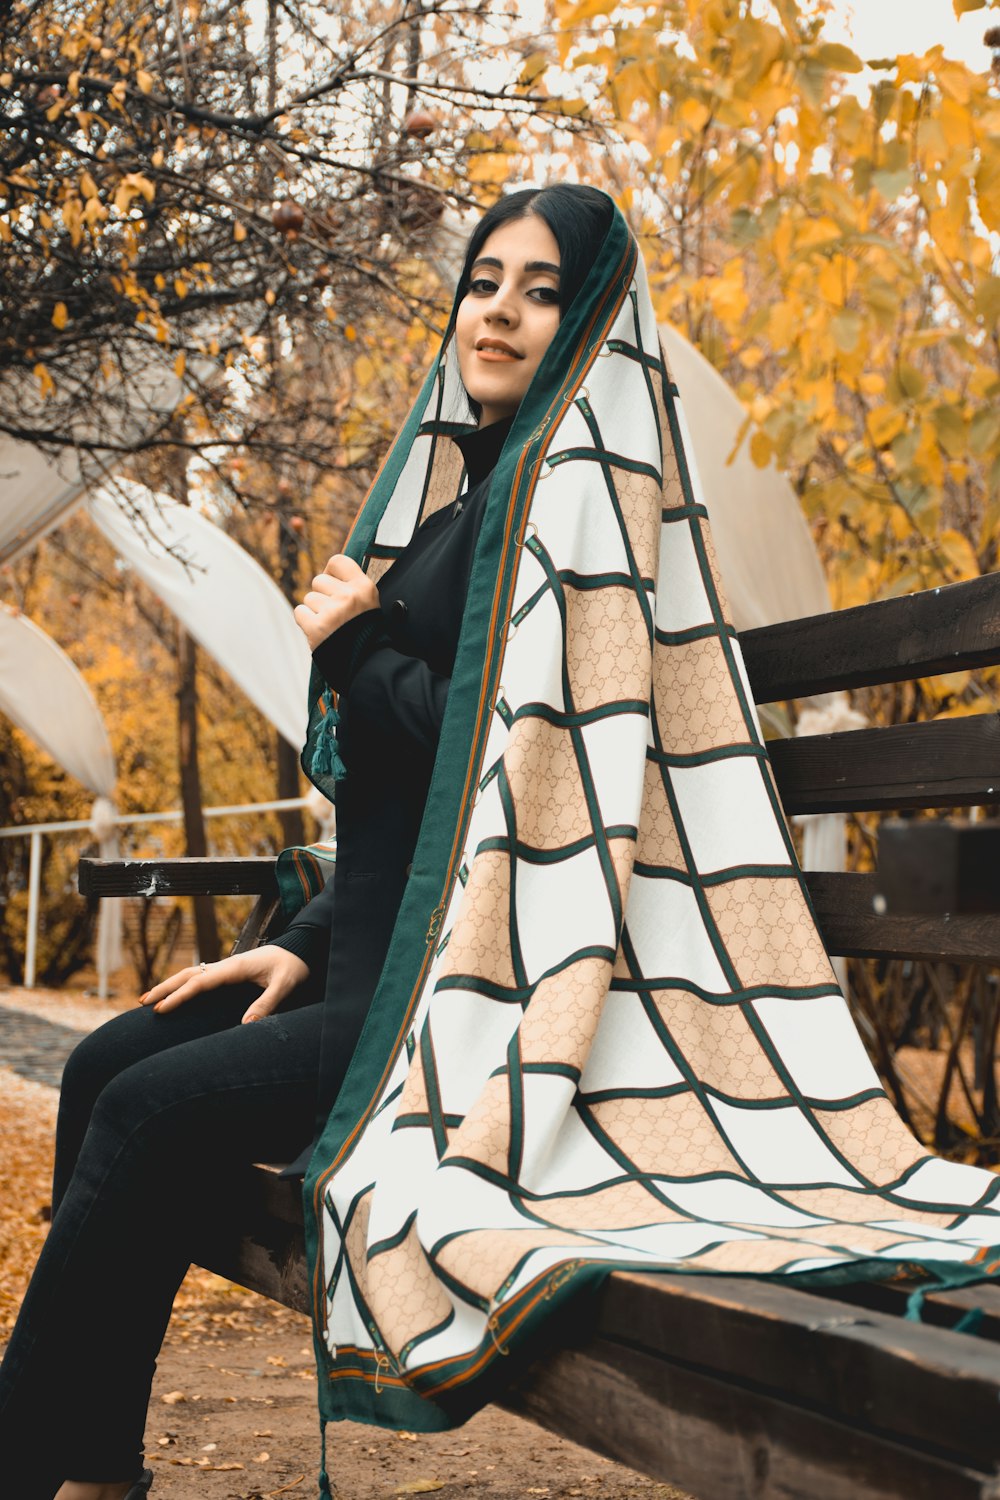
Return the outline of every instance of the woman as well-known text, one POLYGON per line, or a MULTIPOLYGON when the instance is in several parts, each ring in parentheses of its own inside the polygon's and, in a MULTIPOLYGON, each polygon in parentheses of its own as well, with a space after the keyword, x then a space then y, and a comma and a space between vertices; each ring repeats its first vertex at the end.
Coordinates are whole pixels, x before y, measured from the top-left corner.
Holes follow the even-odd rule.
POLYGON ((388 546, 378 586, 349 556, 333 557, 294 613, 313 651, 319 687, 339 693, 338 855, 334 878, 277 940, 251 952, 174 974, 141 998, 139 1010, 113 1019, 80 1044, 66 1066, 58 1118, 52 1225, 0 1371, 0 1467, 4 1492, 25 1500, 138 1500, 153 1478, 142 1466, 142 1437, 152 1374, 176 1290, 198 1246, 231 1221, 240 1168, 259 1160, 287 1160, 300 1152, 329 1113, 379 979, 414 855, 455 658, 472 561, 496 463, 524 394, 586 274, 612 214, 610 200, 591 189, 557 187, 505 197, 483 217, 470 241, 456 299, 455 344, 469 409, 479 426, 454 429, 455 469, 467 471, 450 503, 427 516, 407 543, 388 546))
POLYGON ((200 1219, 225 1224, 241 1163, 296 1150, 310 1134, 320 1024, 320 1136, 306 1168, 304 1195, 321 1422, 348 1417, 417 1431, 452 1425, 483 1401, 510 1345, 530 1338, 562 1299, 618 1267, 803 1277, 891 1276, 918 1263, 954 1283, 1000 1270, 1000 1177, 932 1159, 899 1122, 864 1052, 816 932, 719 584, 697 475, 685 452, 683 411, 663 358, 638 246, 609 199, 576 187, 504 199, 474 234, 442 349, 374 484, 346 547, 297 612, 315 647, 305 765, 316 785, 338 797, 339 847, 331 910, 324 891, 264 953, 168 979, 136 1014, 104 1028, 70 1062, 60 1129, 56 1217, 11 1347, 0 1433, 28 1479, 20 1493, 70 1500, 120 1500, 135 1473, 151 1364, 200 1219), (52 1429, 74 1462, 44 1488, 15 1434, 55 1407, 70 1348, 91 1361, 52 1429), (311 1002, 325 963, 329 982, 323 1007, 311 1002))

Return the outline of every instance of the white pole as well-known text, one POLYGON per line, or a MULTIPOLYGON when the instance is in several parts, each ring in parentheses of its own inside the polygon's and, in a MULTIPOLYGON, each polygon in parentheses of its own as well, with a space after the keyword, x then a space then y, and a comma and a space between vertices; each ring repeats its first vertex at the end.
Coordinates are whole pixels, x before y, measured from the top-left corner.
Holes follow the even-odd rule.
POLYGON ((28 920, 25 966, 25 988, 31 989, 35 986, 37 931, 40 890, 40 874, 42 837, 40 832, 32 831, 30 838, 28 920))

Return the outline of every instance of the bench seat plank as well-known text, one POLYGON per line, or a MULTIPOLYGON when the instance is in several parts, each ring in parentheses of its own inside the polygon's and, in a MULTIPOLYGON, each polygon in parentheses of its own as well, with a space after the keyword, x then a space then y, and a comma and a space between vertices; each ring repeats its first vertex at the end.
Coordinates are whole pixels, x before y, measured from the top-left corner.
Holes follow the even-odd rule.
MULTIPOLYGON (((904 1445, 883 1434, 861 1430, 781 1398, 600 1338, 581 1349, 563 1349, 540 1357, 499 1403, 556 1433, 709 1500, 923 1500, 997 1500, 1000 1490, 994 1473, 904 1445)), ((788 1370, 790 1399, 798 1371, 788 1370)))
MULTIPOLYGON (((891 1312, 855 1306, 821 1291, 750 1278, 615 1273, 595 1295, 570 1304, 562 1316, 557 1352, 542 1356, 497 1396, 500 1403, 572 1439, 654 1475, 711 1496, 850 1497, 996 1498, 995 1476, 1000 1452, 1000 1352, 992 1341, 907 1321, 891 1312)), ((211 1269, 305 1313, 308 1303, 299 1184, 279 1178, 276 1167, 259 1166, 251 1173, 243 1232, 225 1245, 206 1246, 202 1262, 211 1269)), ((997 1303, 1000 1289, 989 1287, 939 1295, 973 1305, 997 1303)), ((907 1291, 880 1285, 902 1311, 907 1291)))

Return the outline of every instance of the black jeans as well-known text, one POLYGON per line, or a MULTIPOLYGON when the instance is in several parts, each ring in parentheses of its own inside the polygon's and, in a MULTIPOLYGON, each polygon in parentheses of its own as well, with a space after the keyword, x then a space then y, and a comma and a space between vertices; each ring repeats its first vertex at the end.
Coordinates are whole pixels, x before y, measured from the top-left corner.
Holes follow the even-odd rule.
POLYGON ((117 1016, 80 1042, 66 1064, 60 1095, 53 1194, 53 1219, 0 1370, 0 1493, 22 1500, 50 1500, 64 1480, 110 1482, 138 1478, 151 1381, 177 1289, 197 1248, 216 1226, 231 1222, 243 1174, 254 1161, 288 1161, 313 1135, 322 1013, 318 992, 306 983, 271 1017, 242 1026, 239 1019, 260 988, 252 985, 228 986, 161 1016, 140 1007, 117 1016))

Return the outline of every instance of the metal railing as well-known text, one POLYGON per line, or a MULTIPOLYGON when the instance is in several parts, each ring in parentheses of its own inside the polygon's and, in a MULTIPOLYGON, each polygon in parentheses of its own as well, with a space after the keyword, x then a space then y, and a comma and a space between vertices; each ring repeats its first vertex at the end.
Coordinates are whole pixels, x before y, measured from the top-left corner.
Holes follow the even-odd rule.
MULTIPOLYGON (((25 953, 24 988, 34 988, 36 974, 37 937, 40 897, 42 842, 43 836, 91 829, 91 820, 84 819, 13 825, 0 828, 0 838, 27 837, 29 842, 28 913, 25 953)), ((300 797, 257 803, 202 808, 204 818, 299 809, 307 807, 307 798, 300 797)), ((161 812, 117 815, 114 819, 116 827, 138 824, 180 822, 183 818, 182 810, 176 809, 161 812)), ((107 990, 107 975, 101 975, 99 987, 103 994, 107 990)))

